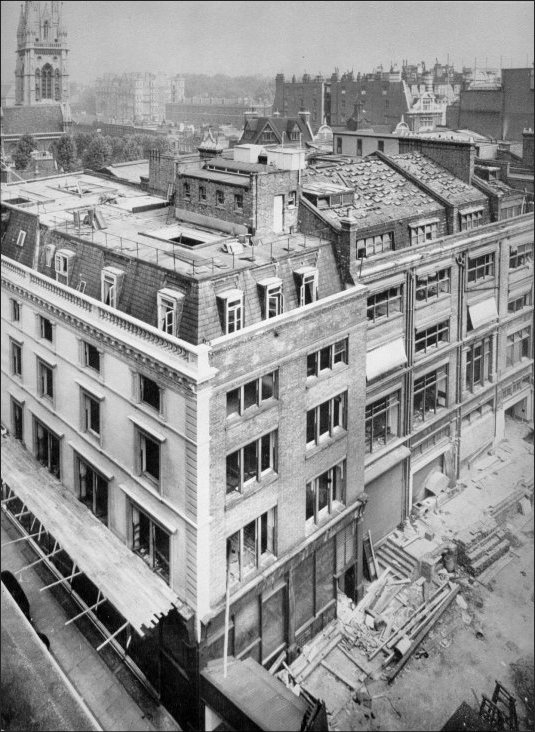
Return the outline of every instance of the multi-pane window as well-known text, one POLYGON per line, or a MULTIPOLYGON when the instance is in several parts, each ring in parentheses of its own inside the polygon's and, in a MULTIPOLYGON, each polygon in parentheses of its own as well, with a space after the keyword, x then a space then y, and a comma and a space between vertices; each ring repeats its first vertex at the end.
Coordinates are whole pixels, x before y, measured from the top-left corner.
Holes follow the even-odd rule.
POLYGON ((499 216, 500 221, 506 219, 515 217, 521 215, 523 207, 521 204, 517 206, 513 206, 503 207, 500 210, 500 218, 499 216))
POLYGON ((324 517, 331 513, 336 504, 345 504, 345 460, 336 465, 315 478, 306 484, 305 515, 306 520, 316 524, 324 517))
POLYGON ((225 293, 221 293, 218 297, 222 311, 223 321, 223 325, 225 334, 230 334, 242 329, 244 324, 243 292, 239 290, 232 290, 225 293))
POLYGON ((413 414, 415 423, 422 422, 432 417, 441 409, 447 406, 447 367, 442 367, 415 380, 414 389, 413 414))
POLYGON ((508 313, 514 313, 524 308, 529 307, 532 303, 532 297, 531 290, 520 295, 512 297, 508 302, 508 313))
POLYGON ((53 368, 39 359, 37 359, 37 379, 38 395, 53 399, 54 395, 53 378, 53 368))
POLYGON ((11 302, 11 320, 14 322, 19 322, 20 320, 20 303, 16 300, 13 299, 9 302, 11 302))
POLYGON ((157 297, 158 323, 158 328, 166 333, 170 335, 176 335, 179 303, 185 297, 182 293, 165 290, 158 292, 157 297))
POLYGON ((268 319, 282 314, 284 307, 284 297, 282 291, 282 282, 273 277, 273 281, 262 286, 263 298, 263 307, 264 317, 268 319))
POLYGON ((59 438, 34 417, 34 453, 38 461, 50 472, 57 478, 60 479, 60 442, 59 438))
POLYGON ((117 304, 117 287, 116 278, 112 275, 103 272, 101 282, 101 299, 103 303, 111 307, 116 308, 117 304))
POLYGON ((473 391, 475 387, 482 386, 490 379, 492 360, 492 346, 491 337, 487 337, 481 341, 475 343, 470 346, 466 353, 465 378, 465 385, 468 390, 473 391))
POLYGON ((55 258, 55 268, 56 280, 63 284, 68 285, 69 283, 69 258, 66 254, 60 253, 56 253, 55 258))
POLYGON ((356 240, 356 253, 357 259, 382 253, 383 252, 392 250, 394 239, 393 232, 388 232, 376 235, 356 240))
POLYGON ((489 253, 468 260, 468 265, 467 274, 468 282, 475 282, 479 280, 494 276, 494 259, 495 261, 494 253, 489 253))
POLYGON ((531 337, 531 331, 530 327, 525 327, 507 336, 506 357, 506 366, 511 366, 517 363, 523 359, 531 357, 530 351, 531 337))
POLYGON ((17 238, 16 245, 21 247, 25 244, 24 243, 26 236, 26 232, 23 230, 19 230, 19 232, 17 238))
POLYGON ((250 573, 259 567, 264 559, 276 555, 276 509, 272 508, 236 532, 227 539, 227 557, 229 576, 232 583, 240 582, 250 573))
POLYGON ((23 427, 23 405, 11 397, 11 406, 12 428, 12 434, 14 438, 22 442, 24 438, 23 427))
POLYGON ((87 392, 83 391, 81 392, 82 410, 82 428, 84 432, 88 432, 96 436, 100 436, 100 400, 87 392))
POLYGON ((96 346, 87 342, 83 342, 83 366, 94 369, 95 371, 100 372, 100 352, 96 346))
POLYGON ((348 364, 348 338, 337 341, 332 344, 312 353, 307 355, 307 377, 317 376, 321 373, 331 370, 339 364, 348 364))
POLYGON ((204 186, 199 186, 199 200, 202 201, 206 201, 207 196, 206 191, 206 187, 204 186))
POLYGON ((509 268, 514 269, 528 264, 533 261, 533 249, 534 247, 533 242, 510 246, 509 264, 509 268))
POLYGON ((243 385, 229 391, 226 396, 227 412, 227 416, 238 415, 242 415, 248 410, 255 408, 270 400, 277 398, 277 371, 273 371, 246 383, 243 385))
POLYGON ((50 320, 42 316, 39 316, 40 337, 51 342, 53 341, 53 326, 50 320))
POLYGON ((396 391, 388 396, 381 398, 366 406, 365 415, 365 452, 371 453, 385 446, 389 442, 399 436, 400 432, 400 392, 396 391))
POLYGON ((266 434, 227 456, 226 463, 226 477, 227 493, 238 492, 242 491, 245 486, 251 482, 261 480, 262 476, 277 469, 277 430, 266 434))
POLYGON ((324 402, 307 412, 306 425, 306 438, 307 446, 317 444, 321 441, 332 436, 340 429, 346 430, 347 391, 324 402))
POLYGON ((189 182, 184 182, 183 185, 183 196, 184 200, 188 200, 189 201, 191 197, 191 190, 189 182))
POLYGON ((136 438, 138 454, 138 464, 137 466, 139 474, 151 481, 159 485, 161 469, 160 441, 141 430, 136 429, 136 438))
POLYGON ((234 208, 239 211, 243 210, 243 194, 235 194, 234 197, 234 208))
POLYGON ((142 558, 148 566, 166 582, 169 583, 170 577, 170 535, 156 523, 145 513, 135 505, 131 505, 132 515, 132 550, 142 558))
POLYGON ((157 383, 151 379, 141 374, 139 376, 139 399, 142 403, 146 404, 159 412, 161 408, 161 390, 157 383))
POLYGON ((417 301, 427 301, 430 299, 438 297, 442 294, 450 292, 450 269, 442 269, 436 272, 416 276, 416 283, 415 296, 417 301))
POLYGON ((22 348, 21 344, 17 343, 16 341, 10 340, 11 371, 13 375, 21 377, 22 375, 22 348))
POLYGON ((97 518, 107 525, 108 519, 108 481, 104 478, 88 463, 80 458, 77 458, 77 475, 79 490, 79 500, 84 503, 97 518))
POLYGON ((216 190, 216 205, 219 206, 223 206, 225 201, 224 191, 220 190, 216 190))
POLYGON ((318 273, 316 269, 307 269, 307 271, 296 271, 295 274, 297 279, 298 289, 298 302, 300 307, 315 302, 318 298, 318 273))
POLYGON ((409 226, 410 240, 410 244, 411 246, 431 241, 437 238, 438 222, 432 222, 424 224, 409 226))
POLYGON ((390 288, 384 291, 372 294, 367 300, 367 318, 374 322, 381 318, 387 318, 402 312, 402 285, 390 288))
POLYGON ((435 349, 448 342, 449 340, 449 320, 446 320, 439 323, 420 330, 417 330, 415 334, 415 353, 426 353, 430 350, 435 349))
POLYGON ((464 213, 460 213, 460 227, 461 231, 471 230, 471 229, 479 227, 483 221, 483 209, 475 211, 463 214, 464 213))

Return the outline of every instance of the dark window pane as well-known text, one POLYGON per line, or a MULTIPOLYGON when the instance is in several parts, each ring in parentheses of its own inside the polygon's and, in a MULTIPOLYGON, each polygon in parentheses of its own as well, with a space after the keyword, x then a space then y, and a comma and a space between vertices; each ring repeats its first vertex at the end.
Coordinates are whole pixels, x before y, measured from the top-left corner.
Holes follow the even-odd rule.
POLYGON ((329 419, 329 402, 325 402, 319 406, 319 436, 329 433, 329 426, 330 428, 329 419))
POLYGON ((307 443, 315 441, 315 414, 316 410, 313 409, 307 412, 307 443))
POLYGON ((251 443, 243 448, 244 464, 244 473, 243 478, 244 482, 257 477, 257 441, 251 443))
POLYGON ((226 465, 226 476, 227 492, 231 492, 239 488, 240 482, 239 450, 227 456, 226 465))
POLYGON ((145 471, 150 475, 159 481, 160 471, 160 444, 146 437, 145 438, 145 471))
POLYGON ((307 376, 316 376, 316 363, 317 355, 318 354, 314 353, 307 356, 307 376))
POLYGON ((324 472, 318 479, 318 511, 320 511, 328 506, 329 500, 329 489, 330 483, 329 472, 324 472))
POLYGON ((272 463, 271 454, 272 454, 271 447, 271 439, 270 435, 266 435, 261 438, 261 470, 263 471, 273 467, 272 463))
POLYGON ((255 381, 247 382, 244 387, 244 409, 247 409, 253 406, 257 405, 257 387, 258 383, 256 379, 255 381))
POLYGON ((328 347, 320 350, 319 354, 320 362, 320 370, 325 370, 330 368, 330 351, 332 350, 328 347))
POLYGON ((239 413, 240 401, 240 388, 229 391, 227 394, 227 416, 239 413))
POLYGON ((142 375, 141 380, 141 400, 147 404, 158 410, 160 409, 160 390, 157 384, 152 380, 142 375))
POLYGON ((275 392, 274 390, 275 384, 274 377, 274 373, 270 373, 262 377, 261 382, 261 396, 262 400, 266 400, 271 398, 275 396, 275 392))
POLYGON ((315 509, 315 493, 314 482, 309 482, 311 483, 307 483, 306 490, 306 518, 307 520, 314 517, 315 509))

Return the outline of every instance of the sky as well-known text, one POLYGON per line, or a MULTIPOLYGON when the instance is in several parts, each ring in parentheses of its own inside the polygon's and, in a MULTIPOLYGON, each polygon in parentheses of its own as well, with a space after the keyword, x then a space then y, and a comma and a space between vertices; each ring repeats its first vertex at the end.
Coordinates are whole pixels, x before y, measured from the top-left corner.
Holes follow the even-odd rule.
MULTIPOLYGON (((70 79, 79 83, 90 83, 102 73, 132 71, 241 75, 258 74, 272 77, 279 72, 300 77, 304 73, 330 75, 335 69, 368 72, 380 64, 424 61, 428 64, 450 60, 459 70, 462 65, 484 67, 532 65, 533 59, 534 4, 530 1, 496 1, 468 2, 384 0, 380 2, 336 0, 277 1, 239 0, 181 2, 100 0, 63 2, 64 20, 68 33, 70 79)), ((16 32, 21 0, 1 0, 1 77, 3 82, 14 82, 16 32)))

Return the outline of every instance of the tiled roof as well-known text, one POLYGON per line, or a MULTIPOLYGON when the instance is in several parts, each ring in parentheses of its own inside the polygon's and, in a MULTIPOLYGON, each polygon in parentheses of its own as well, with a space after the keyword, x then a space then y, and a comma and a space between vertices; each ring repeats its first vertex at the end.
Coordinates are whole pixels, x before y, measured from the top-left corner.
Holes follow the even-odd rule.
POLYGON ((63 114, 61 106, 58 104, 48 105, 18 106, 3 108, 3 113, 2 130, 3 134, 30 134, 50 132, 62 132, 64 128, 63 125, 63 114))
POLYGON ((287 141, 290 137, 290 134, 296 125, 301 133, 303 142, 312 141, 313 138, 307 124, 299 117, 290 118, 286 117, 273 116, 250 119, 247 121, 240 143, 254 143, 259 139, 262 132, 268 126, 273 130, 278 138, 278 142, 282 142, 282 133, 284 132, 287 141))
POLYGON ((486 197, 474 187, 465 183, 438 164, 419 152, 409 152, 387 156, 401 168, 421 182, 428 186, 433 192, 441 196, 453 205, 483 201, 486 201, 486 197))
POLYGON ((335 220, 345 217, 360 220, 362 224, 370 225, 419 213, 426 214, 441 210, 441 206, 427 194, 381 160, 374 158, 352 163, 340 163, 319 168, 310 167, 303 173, 303 184, 323 181, 329 185, 336 184, 352 188, 355 192, 353 205, 322 211, 323 215, 335 220))

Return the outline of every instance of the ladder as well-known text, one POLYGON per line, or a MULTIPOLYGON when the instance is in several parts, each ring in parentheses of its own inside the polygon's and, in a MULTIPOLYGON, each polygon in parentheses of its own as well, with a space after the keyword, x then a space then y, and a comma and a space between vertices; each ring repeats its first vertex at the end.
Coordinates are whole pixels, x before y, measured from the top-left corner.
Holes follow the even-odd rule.
POLYGON ((500 682, 496 681, 496 685, 491 700, 483 694, 483 699, 480 707, 479 716, 482 721, 486 722, 491 730, 507 730, 516 731, 519 729, 516 709, 516 699, 505 688, 500 682))

